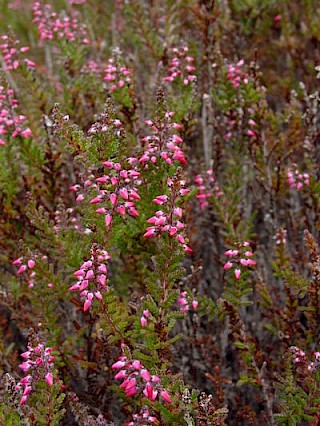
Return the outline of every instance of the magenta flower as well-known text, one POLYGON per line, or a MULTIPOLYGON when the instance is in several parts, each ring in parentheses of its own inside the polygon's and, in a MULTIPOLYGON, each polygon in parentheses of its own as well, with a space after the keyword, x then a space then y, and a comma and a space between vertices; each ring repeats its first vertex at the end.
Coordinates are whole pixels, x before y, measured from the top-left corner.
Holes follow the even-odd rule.
POLYGON ((171 119, 175 112, 166 112, 164 121, 156 120, 158 121, 146 120, 147 126, 151 128, 153 134, 142 138, 142 141, 145 145, 144 151, 142 155, 139 159, 140 164, 143 164, 145 168, 148 168, 150 164, 156 164, 160 161, 163 161, 170 166, 175 161, 179 161, 182 165, 186 165, 186 159, 183 151, 180 145, 183 143, 182 138, 178 136, 175 132, 179 127, 178 123, 173 123, 171 119))
POLYGON ((194 73, 196 71, 196 67, 194 65, 195 58, 187 54, 189 50, 187 46, 181 47, 176 47, 172 49, 169 53, 172 57, 169 63, 168 75, 163 79, 164 82, 171 83, 179 79, 187 86, 191 81, 196 81, 197 77, 194 73))
POLYGON ((132 417, 133 421, 131 422, 126 423, 126 426, 146 425, 148 425, 157 422, 157 418, 155 416, 151 415, 148 407, 144 406, 141 410, 140 413, 136 413, 132 414, 132 417))
POLYGON ((55 357, 51 355, 52 349, 49 347, 45 347, 44 343, 40 343, 34 347, 28 344, 28 350, 20 355, 25 361, 18 366, 23 370, 23 372, 28 374, 20 380, 15 389, 22 391, 22 396, 20 401, 20 405, 24 405, 26 403, 27 399, 36 383, 40 380, 44 380, 49 386, 53 386, 53 379, 52 368, 55 357))
POLYGON ((142 364, 139 360, 131 360, 124 356, 120 356, 118 361, 111 366, 111 369, 120 370, 115 377, 116 380, 123 380, 119 387, 124 390, 127 397, 130 397, 138 394, 142 392, 143 395, 151 401, 155 401, 159 395, 170 404, 172 401, 168 391, 162 387, 160 378, 158 376, 152 375, 150 373, 142 364))
POLYGON ((94 299, 101 301, 103 297, 102 293, 108 292, 107 282, 108 274, 108 270, 107 263, 110 258, 110 256, 107 251, 100 249, 95 245, 91 248, 91 256, 89 260, 84 262, 80 267, 80 269, 74 272, 74 276, 79 280, 75 284, 70 287, 69 290, 74 291, 80 291, 80 296, 85 299, 83 308, 84 312, 88 311, 90 308, 94 299))
POLYGON ((125 66, 121 66, 114 58, 110 58, 106 67, 104 71, 105 73, 104 80, 108 85, 109 90, 112 92, 119 88, 123 88, 124 86, 128 86, 131 82, 131 71, 127 68, 125 66))
POLYGON ((90 44, 86 25, 79 22, 77 12, 71 9, 72 16, 59 16, 56 12, 52 11, 52 6, 48 3, 43 3, 40 1, 35 1, 32 5, 33 17, 34 15, 33 23, 37 24, 40 40, 52 40, 56 37, 59 39, 65 39, 71 42, 79 40, 81 43, 86 45, 90 44))
POLYGON ((142 327, 146 327, 148 318, 150 317, 150 313, 147 309, 143 311, 143 315, 141 316, 140 321, 142 327))
POLYGON ((233 88, 237 88, 242 84, 247 85, 249 81, 248 78, 248 74, 242 70, 245 61, 241 60, 236 64, 232 64, 228 65, 227 72, 227 78, 230 82, 233 88))
POLYGON ((172 400, 170 396, 166 390, 165 389, 161 391, 160 394, 163 399, 165 399, 168 403, 172 403, 172 400))
POLYGON ((233 269, 234 275, 237 280, 239 279, 242 271, 241 267, 246 267, 255 266, 256 262, 252 259, 253 253, 248 242, 237 243, 237 249, 229 249, 223 254, 230 259, 223 265, 224 270, 233 269))
POLYGON ((53 377, 52 373, 48 372, 45 377, 45 381, 51 386, 53 383, 53 377))
POLYGON ((0 86, 0 146, 6 144, 6 138, 15 138, 19 136, 25 139, 31 137, 32 133, 30 129, 25 125, 26 119, 25 115, 20 115, 16 113, 16 109, 18 105, 18 101, 14 97, 14 91, 8 87, 7 90, 4 86, 0 86))
MULTIPOLYGON (((21 56, 25 56, 23 54, 29 51, 29 46, 20 46, 20 41, 8 35, 0 35, 0 51, 3 58, 5 64, 6 70, 11 71, 17 70, 21 66, 22 62, 26 64, 28 68, 32 69, 35 68, 35 63, 30 60, 26 58, 22 59, 21 56)), ((28 135, 24 137, 29 137, 28 135)))
POLYGON ((186 252, 192 252, 192 250, 186 243, 182 232, 186 225, 180 220, 182 216, 182 209, 176 206, 176 204, 179 200, 181 196, 188 194, 189 190, 185 188, 186 181, 182 180, 173 180, 169 178, 168 181, 168 185, 171 190, 170 196, 164 195, 157 196, 153 201, 156 204, 162 206, 162 210, 156 211, 155 215, 148 219, 147 223, 153 225, 146 228, 144 235, 145 238, 152 238, 162 234, 166 233, 171 237, 173 237, 182 245, 186 252))
POLYGON ((139 214, 136 208, 136 202, 140 200, 140 196, 138 192, 138 186, 141 184, 140 173, 133 164, 132 158, 127 160, 129 167, 125 168, 119 163, 111 161, 106 161, 102 164, 109 171, 104 175, 96 178, 93 174, 89 175, 82 187, 78 184, 73 185, 69 189, 75 192, 84 191, 77 195, 76 201, 81 202, 86 198, 84 194, 91 194, 95 192, 94 197, 88 202, 94 206, 99 206, 95 211, 97 214, 104 215, 105 221, 105 225, 108 229, 111 225, 115 214, 122 216, 128 215, 132 217, 138 217, 139 214))
POLYGON ((177 302, 180 306, 180 309, 182 313, 188 312, 190 308, 190 304, 191 302, 192 309, 195 310, 198 308, 198 301, 194 298, 189 297, 187 291, 180 291, 179 296, 177 300, 177 302))
POLYGON ((196 199, 199 200, 199 205, 200 209, 206 208, 209 204, 207 199, 218 198, 223 195, 223 194, 213 175, 213 171, 209 169, 204 176, 201 175, 197 175, 194 180, 198 190, 198 194, 196 195, 196 199))
MULTIPOLYGON (((30 288, 34 287, 35 283, 36 273, 34 270, 38 256, 37 254, 33 254, 31 255, 33 256, 28 259, 23 258, 25 257, 21 257, 13 261, 12 264, 18 268, 17 270, 17 274, 22 278, 20 279, 26 280, 28 287, 30 288)), ((46 260, 47 258, 48 257, 44 256, 43 255, 42 260, 46 260)))
POLYGON ((239 269, 235 269, 234 272, 235 278, 238 280, 240 278, 241 270, 239 269))
POLYGON ((307 173, 303 173, 299 171, 296 165, 293 165, 296 167, 292 170, 293 169, 289 169, 287 173, 287 181, 289 185, 290 189, 297 189, 298 191, 302 189, 302 188, 310 185, 310 175, 307 173))

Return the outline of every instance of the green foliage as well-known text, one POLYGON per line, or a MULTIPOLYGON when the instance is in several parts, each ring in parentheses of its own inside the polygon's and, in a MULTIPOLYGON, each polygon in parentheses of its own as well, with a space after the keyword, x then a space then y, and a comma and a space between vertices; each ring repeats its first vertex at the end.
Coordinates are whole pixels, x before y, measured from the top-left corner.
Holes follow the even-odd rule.
POLYGON ((319 391, 319 382, 320 378, 318 369, 314 373, 308 372, 306 377, 297 377, 297 373, 294 371, 293 360, 293 356, 287 356, 285 360, 283 375, 277 379, 279 379, 278 395, 278 401, 280 413, 274 415, 278 424, 289 425, 296 425, 303 421, 307 421, 312 422, 317 419, 319 414, 318 409, 320 400, 319 391))
POLYGON ((0 107, 0 373, 5 379, 0 385, 0 423, 7 425, 57 425, 75 421, 86 426, 106 421, 122 425, 142 409, 150 412, 161 425, 250 424, 319 424, 319 368, 316 349, 320 332, 319 201, 319 131, 318 58, 320 6, 316 0, 290 1, 260 0, 219 1, 181 0, 103 2, 88 0, 81 4, 63 0, 52 0, 53 20, 59 17, 60 32, 47 39, 32 20, 32 1, 0 1, 0 36, 9 31, 10 42, 22 41, 7 55, 5 36, 0 41, 1 88, 14 90, 14 104, 0 107), (104 213, 97 214, 95 201, 98 191, 113 191, 129 209, 129 200, 121 196, 119 184, 102 183, 95 180, 108 172, 102 163, 109 160, 120 163, 122 168, 140 170, 136 218, 124 213, 105 199, 98 205, 113 213, 112 224, 106 226, 104 213), (35 380, 25 405, 20 405, 21 393, 14 377, 21 377, 21 353, 25 352, 30 326, 38 340, 53 349, 56 382, 51 387, 44 380, 35 380), (142 384, 130 398, 115 382, 113 364, 121 354, 140 361, 161 382, 152 382, 158 393, 155 402, 145 397, 142 384), (93 247, 109 251, 105 287, 97 276, 87 285, 74 273, 91 258, 93 247), (143 238, 151 218, 163 211, 167 214, 165 227, 175 214, 180 220, 181 233, 194 252, 185 254, 183 244, 176 240, 178 230, 163 227, 155 237, 143 238), (224 268, 226 247, 240 247, 244 241, 249 241, 257 264, 247 267, 239 255, 230 269, 224 268), (177 205, 157 204, 153 200, 161 194, 170 198, 176 189, 168 184, 168 179, 187 181, 188 195, 177 192, 177 205), (20 118, 22 127, 31 127, 32 137, 11 136, 16 123, 5 122, 8 114, 20 118), (140 160, 150 140, 161 149, 150 162, 140 160), (284 354, 293 343, 305 354, 304 365, 284 354), (187 163, 167 160, 179 146, 186 155, 187 163), (69 22, 75 37, 65 37, 62 26, 69 22), (168 390, 172 404, 160 397, 162 388, 168 390), (84 24, 90 44, 81 43, 84 24), (200 184, 201 176, 212 177, 212 182, 200 184), (75 392, 63 395, 62 383, 75 392), (112 63, 115 70, 107 77, 106 66, 112 63), (12 67, 5 65, 12 55, 17 60, 12 67), (35 62, 34 70, 27 65, 26 57, 35 62), (238 280, 234 273, 235 267, 242 269, 238 280), (182 216, 173 212, 175 207, 182 208, 182 216), (122 69, 128 70, 129 79, 123 78, 122 69), (30 46, 30 51, 21 52, 21 46, 30 46), (290 170, 297 182, 289 182, 290 170), (69 288, 81 281, 81 289, 69 288), (20 264, 28 269, 17 273, 20 264))
POLYGON ((63 402, 65 398, 65 394, 61 392, 61 383, 55 384, 49 387, 48 385, 41 382, 38 382, 37 390, 30 399, 30 405, 32 408, 32 416, 37 424, 44 426, 48 425, 57 426, 59 425, 61 420, 64 416, 66 410, 62 406, 63 402))

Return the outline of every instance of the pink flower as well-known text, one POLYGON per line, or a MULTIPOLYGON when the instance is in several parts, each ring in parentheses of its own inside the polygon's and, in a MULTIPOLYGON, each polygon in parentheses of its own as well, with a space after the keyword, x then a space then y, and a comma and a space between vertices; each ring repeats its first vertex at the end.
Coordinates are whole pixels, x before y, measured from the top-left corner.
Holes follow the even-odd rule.
POLYGON ((121 370, 115 375, 114 379, 115 377, 115 380, 121 380, 125 378, 126 376, 126 372, 125 370, 121 370))
POLYGON ((103 298, 102 293, 108 291, 107 284, 106 286, 108 269, 105 263, 111 258, 107 251, 98 248, 96 244, 91 248, 91 258, 82 264, 79 270, 74 273, 75 277, 78 279, 77 283, 71 286, 68 290, 75 291, 80 291, 80 296, 84 298, 84 302, 83 309, 86 313, 90 308, 94 299, 101 301, 103 298))
POLYGON ((126 397, 127 395, 128 397, 136 395, 138 393, 138 389, 134 386, 133 386, 130 388, 125 390, 126 397))
POLYGON ((27 395, 23 395, 21 399, 19 404, 21 405, 21 406, 25 404, 27 400, 27 395))
POLYGON ((21 274, 27 270, 27 266, 26 265, 22 265, 22 267, 21 265, 17 272, 19 274, 21 274))
POLYGON ((31 259, 29 259, 27 264, 28 264, 29 269, 33 269, 35 265, 35 261, 31 259))
POLYGON ((101 196, 98 196, 96 197, 90 201, 90 204, 96 204, 101 202, 101 196))
POLYGON ((83 311, 85 312, 88 311, 91 306, 92 302, 92 300, 86 299, 84 303, 83 311))
POLYGON ((150 372, 142 365, 140 361, 136 359, 132 361, 125 356, 121 356, 117 362, 112 365, 112 369, 120 370, 115 377, 116 380, 123 380, 119 387, 124 390, 127 397, 133 396, 139 393, 143 388, 143 395, 154 402, 159 394, 168 402, 172 402, 168 393, 161 385, 161 381, 159 377, 155 375, 151 376, 150 372))
POLYGON ((76 202, 80 202, 84 200, 84 198, 85 198, 83 194, 79 194, 76 199, 76 202))
POLYGON ((143 316, 140 318, 140 322, 142 327, 146 327, 147 323, 147 319, 143 316))
POLYGON ((166 195, 162 195, 157 197, 152 201, 155 203, 159 205, 162 205, 167 202, 168 198, 166 195))
POLYGON ((108 213, 105 217, 105 224, 107 228, 111 225, 112 221, 112 216, 109 214, 108 213))
POLYGON ((119 192, 119 193, 122 197, 123 198, 126 200, 128 200, 129 197, 128 192, 126 188, 121 188, 119 192))
MULTIPOLYGON (((63 38, 71 42, 73 42, 78 39, 85 45, 90 44, 90 42, 87 37, 87 30, 85 25, 79 23, 76 15, 59 17, 56 12, 52 11, 52 6, 46 2, 45 4, 35 1, 32 5, 32 9, 34 18, 32 22, 37 24, 40 40, 53 40, 55 36, 59 39, 63 38)), ((74 0, 75 3, 83 3, 83 0, 74 0)))
POLYGON ((237 256, 239 252, 238 250, 229 250, 225 252, 224 255, 230 257, 237 256))
POLYGON ((126 364, 127 363, 121 360, 119 361, 118 361, 111 366, 111 368, 115 369, 119 369, 123 368, 126 364))
POLYGON ((166 389, 162 390, 160 394, 162 398, 166 400, 168 403, 172 403, 171 397, 170 396, 166 390, 164 390, 166 389))
POLYGON ((169 52, 171 59, 168 66, 168 75, 163 78, 164 82, 172 83, 174 81, 179 79, 183 84, 187 86, 189 82, 195 80, 196 76, 190 73, 196 70, 195 66, 189 64, 195 60, 192 56, 187 56, 188 48, 187 46, 173 47, 169 52))
POLYGON ((224 264, 224 270, 227 270, 235 266, 234 273, 235 278, 238 279, 240 278, 241 270, 239 266, 247 267, 256 265, 256 262, 252 259, 253 253, 251 250, 249 242, 246 241, 242 243, 237 243, 238 249, 234 250, 231 249, 226 251, 224 254, 228 257, 233 257, 232 261, 233 262, 229 261, 224 264))
POLYGON ((45 381, 51 386, 53 383, 53 377, 52 373, 47 373, 45 377, 45 381))
POLYGON ((53 383, 53 375, 51 372, 52 364, 55 358, 55 357, 51 355, 52 349, 48 347, 47 349, 44 344, 40 343, 33 347, 29 342, 28 347, 28 351, 24 352, 21 356, 26 360, 19 366, 25 373, 28 372, 28 374, 20 380, 16 387, 17 390, 21 390, 23 387, 22 397, 20 401, 20 406, 26 403, 28 397, 32 391, 33 387, 32 384, 34 384, 40 380, 44 380, 51 386, 53 383))
POLYGON ((229 261, 225 263, 224 266, 224 270, 230 269, 233 265, 233 263, 229 261))
POLYGON ((274 19, 275 24, 277 24, 281 21, 282 17, 281 15, 276 15, 275 14, 274 19))
POLYGON ((147 230, 143 236, 146 238, 150 238, 155 236, 156 234, 156 229, 153 227, 148 227, 147 230))
POLYGON ((154 388, 150 385, 152 384, 147 384, 143 392, 143 393, 146 397, 152 401, 154 401, 156 398, 157 397, 158 391, 154 390, 154 388))
POLYGON ((142 369, 140 373, 140 375, 145 381, 150 382, 151 378, 150 374, 146 369, 142 369))
POLYGON ((157 211, 154 216, 148 219, 147 222, 155 226, 147 227, 144 236, 146 238, 150 238, 164 233, 168 233, 170 237, 174 237, 183 247, 188 252, 193 251, 185 244, 185 240, 181 232, 181 230, 185 228, 185 224, 179 220, 182 216, 182 209, 175 205, 180 197, 187 194, 189 190, 183 187, 185 186, 185 180, 180 180, 174 188, 172 187, 173 183, 173 179, 168 178, 167 182, 171 192, 171 196, 163 195, 158 196, 152 201, 157 204, 163 206, 162 210, 157 211))
POLYGON ((238 280, 240 278, 241 270, 239 269, 235 269, 234 274, 236 279, 238 280))
POLYGON ((134 360, 132 364, 132 365, 136 370, 140 370, 141 368, 141 362, 138 360, 134 360))

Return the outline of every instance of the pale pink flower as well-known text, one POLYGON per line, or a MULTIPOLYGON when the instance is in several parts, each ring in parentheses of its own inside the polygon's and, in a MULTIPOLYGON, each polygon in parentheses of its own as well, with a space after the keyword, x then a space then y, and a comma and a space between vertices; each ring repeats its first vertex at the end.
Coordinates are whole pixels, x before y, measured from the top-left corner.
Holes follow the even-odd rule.
POLYGON ((234 274, 236 279, 238 280, 240 278, 241 270, 239 269, 235 269, 234 274))

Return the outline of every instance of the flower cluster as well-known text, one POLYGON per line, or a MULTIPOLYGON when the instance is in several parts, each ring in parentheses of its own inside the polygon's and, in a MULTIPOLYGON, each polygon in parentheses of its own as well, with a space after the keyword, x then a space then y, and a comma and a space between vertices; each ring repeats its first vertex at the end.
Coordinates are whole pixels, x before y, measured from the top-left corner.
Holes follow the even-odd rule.
POLYGON ((21 275, 25 273, 27 274, 27 279, 28 287, 32 288, 34 285, 34 279, 36 275, 35 271, 33 270, 35 266, 36 262, 37 255, 34 255, 33 257, 25 261, 23 257, 21 257, 13 261, 12 264, 17 267, 18 267, 17 274, 21 275))
POLYGON ((113 58, 109 58, 105 73, 104 79, 108 84, 109 90, 112 91, 116 90, 117 88, 121 88, 130 83, 131 81, 131 71, 124 66, 119 66, 113 58))
POLYGON ((183 127, 179 124, 171 121, 175 112, 165 112, 165 120, 161 121, 146 120, 146 125, 152 129, 153 134, 142 138, 142 142, 147 144, 143 153, 139 160, 140 163, 145 164, 147 168, 149 162, 156 165, 157 159, 160 159, 169 165, 170 165, 175 161, 179 161, 182 165, 186 164, 185 154, 180 146, 183 142, 183 139, 175 133, 175 132, 183 127))
MULTIPOLYGON (((230 117, 226 117, 226 122, 227 132, 224 136, 225 139, 229 140, 233 135, 236 129, 237 124, 238 128, 242 128, 242 119, 237 120, 235 114, 236 116, 235 110, 230 113, 234 116, 230 117)), ((251 138, 255 138, 256 136, 256 132, 254 129, 256 128, 257 124, 252 118, 249 118, 247 122, 246 131, 245 129, 245 134, 251 138)), ((248 108, 248 114, 252 113, 252 109, 248 108)))
POLYGON ((164 82, 172 82, 180 77, 182 80, 184 85, 188 85, 191 81, 195 81, 197 77, 194 72, 197 68, 193 65, 195 58, 188 55, 188 46, 178 48, 173 48, 172 52, 174 56, 169 63, 169 75, 164 78, 164 82))
POLYGON ((204 209, 209 204, 207 200, 213 197, 219 198, 223 193, 220 188, 216 181, 215 177, 213 175, 213 169, 208 169, 204 177, 198 174, 195 178, 195 183, 198 189, 198 193, 195 198, 199 200, 199 205, 200 209, 204 209))
POLYGON ((40 343, 33 347, 29 344, 27 351, 21 354, 21 356, 25 361, 18 366, 27 374, 24 378, 22 378, 15 388, 18 390, 22 390, 22 397, 20 401, 20 406, 26 403, 28 395, 30 394, 34 385, 40 380, 44 380, 51 386, 53 383, 53 376, 52 372, 53 362, 55 357, 51 355, 52 350, 50 347, 46 348, 44 343, 40 343))
POLYGON ((288 170, 287 175, 287 181, 289 185, 290 189, 295 189, 299 190, 303 188, 305 186, 309 186, 310 182, 310 177, 308 173, 302 173, 297 169, 299 168, 295 168, 294 170, 290 169, 288 170))
MULTIPOLYGON (((17 270, 17 274, 25 278, 28 286, 29 288, 33 288, 36 283, 36 272, 34 269, 36 265, 37 259, 38 261, 38 254, 34 254, 26 260, 23 256, 13 261, 12 264, 18 268, 17 270)), ((48 257, 44 255, 40 257, 42 261, 47 261, 48 257)), ((48 283, 47 286, 48 288, 52 288, 55 286, 51 283, 48 283)))
POLYGON ((139 360, 131 360, 124 356, 120 356, 117 362, 112 365, 112 368, 120 371, 115 376, 115 380, 124 380, 119 387, 124 390, 127 397, 136 395, 142 391, 143 395, 151 401, 155 401, 159 395, 166 401, 170 403, 172 402, 171 398, 166 389, 163 388, 161 384, 161 379, 155 375, 151 375, 149 371, 143 366, 139 360))
POLYGON ((101 62, 96 61, 92 59, 88 59, 84 64, 81 69, 81 72, 85 74, 91 74, 98 75, 103 74, 103 66, 101 62))
POLYGON ((279 246, 279 245, 283 245, 286 244, 287 240, 287 230, 284 228, 279 228, 273 238, 275 240, 275 244, 279 246))
POLYGON ((53 40, 55 35, 60 39, 66 39, 72 42, 80 39, 83 44, 91 44, 87 36, 87 29, 84 24, 80 24, 76 16, 72 17, 67 16, 59 17, 57 13, 52 11, 52 7, 49 3, 43 4, 37 1, 33 3, 32 8, 34 18, 33 23, 37 24, 40 37, 41 40, 53 40))
POLYGON ((107 262, 110 258, 110 256, 106 250, 99 249, 95 244, 91 250, 91 255, 90 259, 84 262, 74 274, 78 280, 76 284, 72 285, 68 290, 75 291, 80 291, 80 296, 84 298, 84 304, 83 308, 84 312, 88 311, 94 298, 101 301, 103 297, 101 292, 107 292, 108 290, 107 284, 108 272, 107 262))
POLYGON ((55 225, 54 223, 53 230, 57 236, 61 231, 61 230, 73 228, 75 230, 81 233, 90 233, 90 229, 86 228, 84 230, 81 224, 79 217, 73 216, 75 209, 73 208, 63 208, 57 209, 54 213, 54 219, 55 225))
MULTIPOLYGON (((18 69, 21 64, 21 60, 20 55, 28 51, 29 47, 25 46, 19 47, 20 41, 13 38, 13 37, 6 35, 0 35, 0 52, 3 58, 7 70, 10 71, 18 69)), ((24 58, 22 62, 24 62, 29 68, 34 69, 36 64, 32 61, 28 59, 24 58)))
POLYGON ((227 78, 230 82, 233 88, 237 88, 242 84, 248 84, 249 80, 248 79, 248 74, 242 70, 244 64, 244 60, 240 60, 237 64, 229 64, 227 68, 227 78))
POLYGON ((158 421, 157 420, 157 419, 154 415, 150 414, 149 407, 145 406, 144 405, 139 413, 133 413, 132 416, 133 421, 126 423, 126 426, 138 426, 142 425, 146 426, 151 425, 158 421))
POLYGON ((190 310, 190 301, 193 310, 196 310, 198 306, 198 301, 194 298, 190 299, 190 298, 188 295, 187 291, 180 291, 180 293, 177 301, 180 307, 181 312, 184 313, 190 310))
POLYGON ((146 238, 151 238, 166 233, 171 237, 173 237, 182 245, 186 252, 192 253, 192 249, 187 245, 184 236, 181 234, 186 225, 180 220, 182 217, 182 208, 177 206, 180 197, 189 193, 189 189, 185 189, 186 181, 175 177, 174 179, 168 178, 167 182, 170 189, 170 195, 161 195, 156 197, 153 202, 158 205, 163 206, 161 210, 156 211, 155 215, 148 219, 147 222, 153 226, 147 227, 144 236, 146 238))
POLYGON ((13 138, 20 136, 23 138, 28 138, 32 136, 32 132, 31 129, 25 126, 26 117, 23 115, 18 115, 14 112, 18 105, 18 101, 14 97, 14 91, 9 88, 5 88, 4 86, 0 86, 0 145, 5 145, 5 140, 4 136, 6 135, 13 138))
POLYGON ((296 365, 300 367, 300 371, 302 367, 306 367, 308 371, 312 372, 316 370, 320 367, 320 352, 316 351, 313 354, 315 358, 314 361, 310 361, 306 355, 306 353, 298 347, 293 346, 289 348, 291 349, 290 350, 293 355, 293 361, 296 365))
POLYGON ((83 181, 82 184, 77 183, 69 187, 69 190, 75 193, 76 193, 76 202, 79 203, 84 200, 90 188, 98 188, 98 186, 95 182, 95 178, 94 174, 90 173, 83 181))
POLYGON ((105 223, 106 227, 110 226, 113 220, 113 216, 116 212, 123 216, 127 214, 137 218, 139 216, 134 203, 140 199, 137 188, 141 183, 140 176, 140 172, 134 168, 126 169, 123 168, 120 163, 116 163, 112 161, 107 161, 103 163, 105 168, 109 169, 109 173, 95 179, 98 184, 98 195, 89 202, 94 205, 102 203, 107 203, 107 207, 99 207, 96 211, 96 213, 103 214, 105 215, 105 223))
POLYGON ((234 275, 237 280, 240 278, 241 272, 241 267, 255 266, 256 262, 251 258, 253 255, 249 242, 237 243, 237 249, 232 249, 228 250, 223 254, 230 259, 224 265, 224 270, 227 270, 231 268, 235 268, 234 271, 234 275))
POLYGON ((100 117, 99 121, 98 121, 91 125, 91 126, 88 131, 88 135, 92 135, 104 133, 112 129, 117 129, 122 128, 123 124, 119 119, 110 119, 108 115, 104 113, 100 115, 100 117))
POLYGON ((15 0, 9 3, 8 4, 8 8, 11 9, 22 9, 24 5, 24 4, 23 0, 15 0))
POLYGON ((256 133, 253 129, 257 126, 257 124, 253 119, 249 119, 248 121, 248 125, 250 126, 247 130, 247 135, 251 138, 252 138, 256 137, 256 133))
POLYGON ((143 312, 143 314, 140 319, 140 322, 142 327, 146 327, 147 323, 147 321, 150 317, 150 313, 148 309, 145 309, 143 312))
POLYGON ((314 371, 320 367, 320 353, 319 351, 315 351, 313 354, 315 358, 314 361, 310 362, 309 367, 308 367, 310 371, 314 371))
MULTIPOLYGON (((140 200, 137 187, 141 184, 140 176, 140 172, 130 164, 132 159, 127 160, 131 168, 126 169, 119 163, 111 161, 107 161, 103 163, 104 167, 109 169, 109 173, 97 178, 91 173, 84 181, 82 185, 78 184, 72 185, 69 189, 77 194, 76 201, 79 202, 83 201, 89 191, 95 191, 99 193, 89 201, 91 205, 96 205, 104 202, 104 206, 96 208, 96 213, 105 215, 105 224, 107 228, 111 225, 115 212, 123 216, 127 214, 133 217, 138 217, 139 215, 135 205, 136 201, 140 200)), ((136 163, 137 159, 133 159, 135 161, 136 163)))

